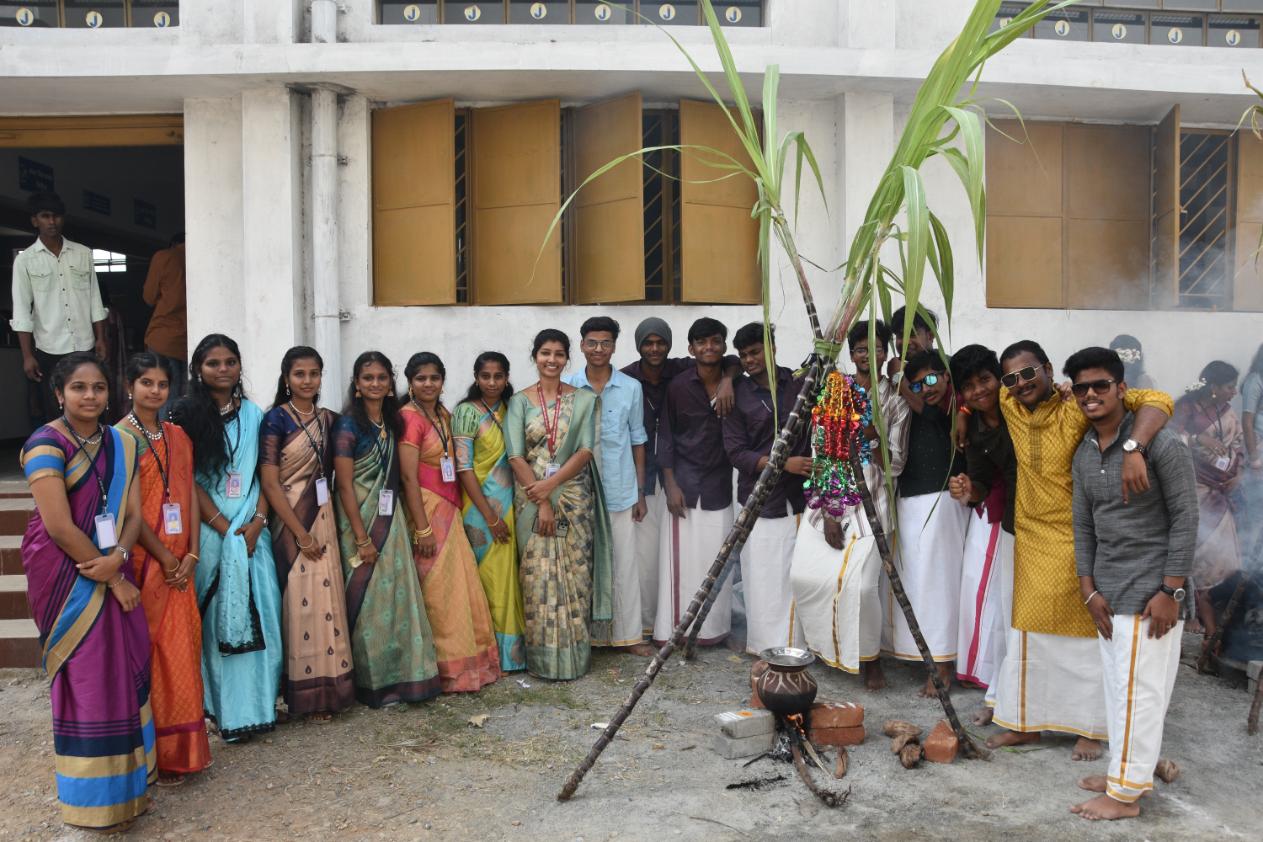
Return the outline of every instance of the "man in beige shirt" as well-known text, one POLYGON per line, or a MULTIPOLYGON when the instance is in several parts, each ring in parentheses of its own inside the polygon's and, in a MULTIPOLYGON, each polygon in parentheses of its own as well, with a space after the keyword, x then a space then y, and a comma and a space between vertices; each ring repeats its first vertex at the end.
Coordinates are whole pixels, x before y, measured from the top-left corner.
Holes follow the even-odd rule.
POLYGON ((181 232, 172 238, 170 247, 157 252, 151 258, 143 292, 144 301, 153 308, 145 336, 145 342, 147 349, 168 359, 172 373, 170 399, 161 412, 165 418, 172 401, 183 395, 187 379, 187 338, 186 313, 185 235, 181 232))

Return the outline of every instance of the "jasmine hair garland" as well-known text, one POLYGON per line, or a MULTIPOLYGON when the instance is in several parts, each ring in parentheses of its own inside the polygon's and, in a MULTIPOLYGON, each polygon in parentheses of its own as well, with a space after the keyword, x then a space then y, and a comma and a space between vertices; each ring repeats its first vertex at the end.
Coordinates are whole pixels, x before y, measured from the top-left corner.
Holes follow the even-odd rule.
POLYGON ((869 464, 870 446, 863 432, 872 422, 871 400, 866 390, 857 384, 853 377, 834 371, 829 374, 821 388, 812 411, 811 441, 814 455, 811 477, 804 483, 808 508, 823 509, 830 517, 842 517, 847 509, 861 504, 862 500, 854 471, 852 458, 857 447, 861 464, 869 464))

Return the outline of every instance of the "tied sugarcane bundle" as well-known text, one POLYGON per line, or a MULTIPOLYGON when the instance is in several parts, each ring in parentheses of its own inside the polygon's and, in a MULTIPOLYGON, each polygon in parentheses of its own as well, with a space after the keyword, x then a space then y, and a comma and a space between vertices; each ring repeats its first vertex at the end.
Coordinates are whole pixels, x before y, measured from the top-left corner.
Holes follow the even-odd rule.
POLYGON ((872 424, 872 407, 869 395, 851 376, 835 371, 829 374, 821 388, 813 411, 811 439, 814 455, 811 477, 804 483, 808 507, 823 510, 830 516, 839 518, 862 502, 854 470, 857 454, 859 464, 868 464, 870 456, 870 447, 864 432, 872 424))

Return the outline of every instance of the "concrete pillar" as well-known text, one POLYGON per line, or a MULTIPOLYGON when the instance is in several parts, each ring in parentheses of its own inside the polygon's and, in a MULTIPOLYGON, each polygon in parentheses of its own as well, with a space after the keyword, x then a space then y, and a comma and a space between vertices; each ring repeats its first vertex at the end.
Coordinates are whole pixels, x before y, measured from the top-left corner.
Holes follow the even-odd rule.
POLYGON ((242 43, 293 43, 307 40, 304 35, 307 2, 303 0, 242 0, 242 43))

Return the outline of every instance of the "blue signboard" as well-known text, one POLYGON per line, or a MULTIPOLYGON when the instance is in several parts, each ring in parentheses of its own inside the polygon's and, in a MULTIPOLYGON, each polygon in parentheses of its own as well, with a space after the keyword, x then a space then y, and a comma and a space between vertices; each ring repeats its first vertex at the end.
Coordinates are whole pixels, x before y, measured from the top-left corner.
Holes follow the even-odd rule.
POLYGON ((157 209, 155 205, 142 199, 134 199, 134 223, 138 226, 155 229, 157 220, 157 209))
POLYGON ((84 189, 83 194, 83 205, 86 210, 98 213, 107 216, 111 215, 111 200, 108 196, 84 189))
POLYGON ((34 192, 52 192, 54 188, 54 172, 53 167, 25 157, 18 156, 18 178, 20 190, 34 192))

